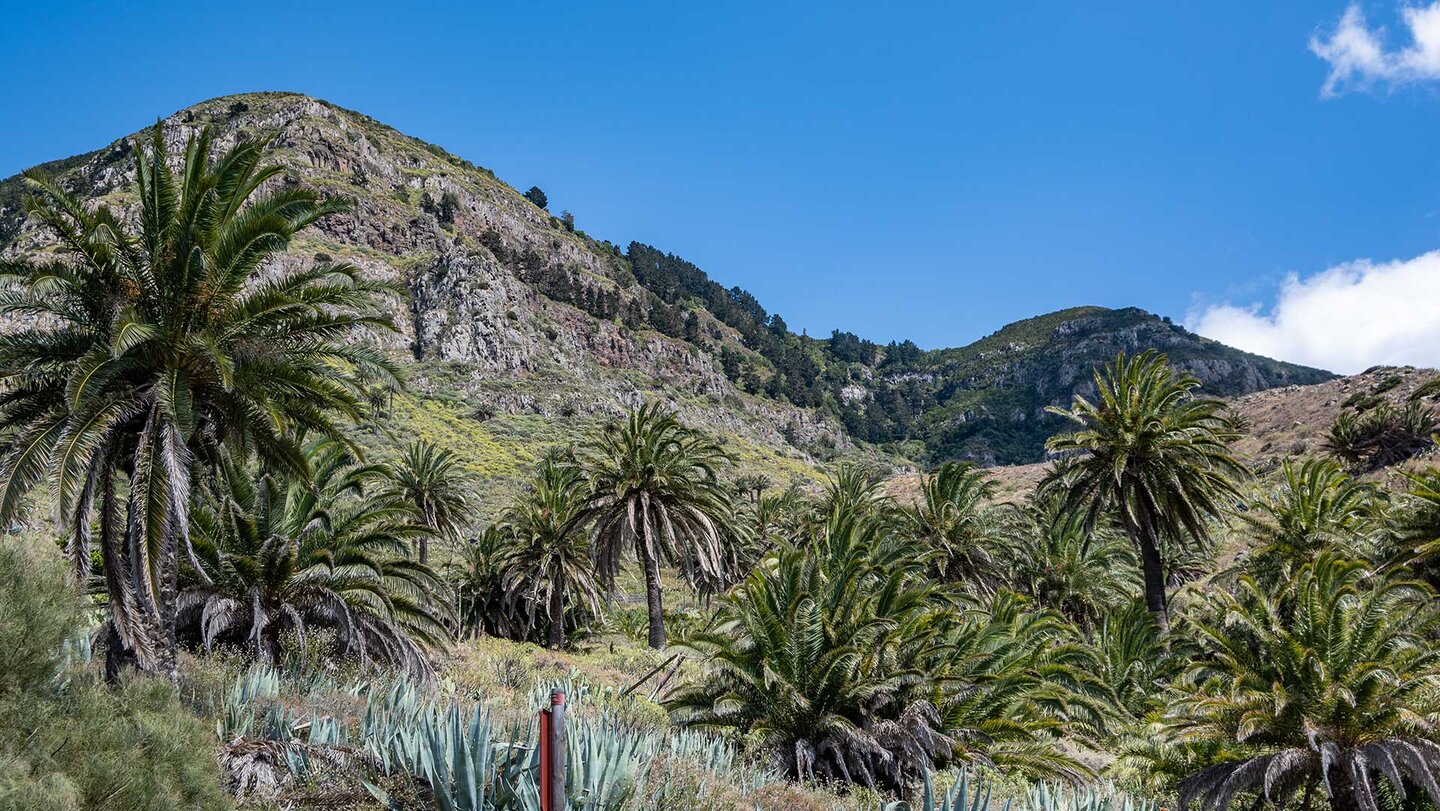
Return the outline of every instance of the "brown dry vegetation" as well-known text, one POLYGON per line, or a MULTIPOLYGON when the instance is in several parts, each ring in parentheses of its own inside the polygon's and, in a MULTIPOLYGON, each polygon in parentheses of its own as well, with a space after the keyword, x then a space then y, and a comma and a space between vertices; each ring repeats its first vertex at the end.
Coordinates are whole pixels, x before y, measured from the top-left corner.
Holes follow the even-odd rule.
MULTIPOLYGON (((1285 461, 1308 456, 1324 456, 1325 435, 1338 415, 1369 397, 1400 406, 1413 397, 1440 408, 1440 370, 1408 367, 1377 367, 1359 374, 1311 385, 1281 387, 1226 399, 1241 420, 1246 436, 1234 444, 1237 454, 1261 475, 1275 469, 1285 461)), ((996 501, 1004 503, 1017 502, 1031 492, 1049 469, 1049 462, 988 468, 987 472, 997 484, 996 501)), ((919 496, 920 474, 908 473, 892 477, 886 484, 887 493, 909 504, 919 496)), ((1433 450, 1403 464, 1367 474, 1367 478, 1382 482, 1391 480, 1400 471, 1436 464, 1440 451, 1433 450)))

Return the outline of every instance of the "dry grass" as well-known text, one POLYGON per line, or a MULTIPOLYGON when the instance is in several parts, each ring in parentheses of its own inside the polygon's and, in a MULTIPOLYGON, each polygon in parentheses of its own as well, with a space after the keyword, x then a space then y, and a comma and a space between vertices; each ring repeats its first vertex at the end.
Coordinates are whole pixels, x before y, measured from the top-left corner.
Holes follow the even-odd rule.
MULTIPOLYGON (((1240 457, 1261 475, 1278 468, 1283 461, 1323 455, 1326 431, 1352 398, 1374 397, 1400 406, 1419 391, 1426 402, 1440 408, 1440 394, 1421 387, 1440 388, 1440 371, 1410 367, 1380 367, 1366 372, 1313 385, 1276 388, 1227 399, 1246 427, 1247 435, 1234 446, 1240 457)), ((997 484, 997 502, 1017 502, 1031 492, 1050 468, 1048 461, 1033 464, 992 467, 986 471, 997 484)), ((892 477, 886 484, 886 491, 903 503, 911 503, 919 497, 921 479, 916 473, 892 477)), ((1440 448, 1397 467, 1368 474, 1368 478, 1385 481, 1392 480, 1396 472, 1440 463, 1440 448)))

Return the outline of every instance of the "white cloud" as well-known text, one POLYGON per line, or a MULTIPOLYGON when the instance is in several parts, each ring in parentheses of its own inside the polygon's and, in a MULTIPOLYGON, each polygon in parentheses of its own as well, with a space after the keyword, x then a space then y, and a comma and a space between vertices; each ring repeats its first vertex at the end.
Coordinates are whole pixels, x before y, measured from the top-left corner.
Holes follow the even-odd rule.
POLYGON ((1386 50, 1384 27, 1370 28, 1358 4, 1350 4, 1328 38, 1312 37, 1309 44, 1310 50, 1330 64, 1330 70, 1322 89, 1322 95, 1334 96, 1352 89, 1364 89, 1379 83, 1393 85, 1440 80, 1440 0, 1425 6, 1402 6, 1401 16, 1410 38, 1410 43, 1396 50, 1386 50))
POLYGON ((1440 250, 1409 259, 1378 264, 1363 260, 1341 265, 1304 279, 1292 274, 1282 286, 1274 306, 1265 312, 1258 304, 1243 308, 1228 303, 1190 312, 1186 320, 1190 330, 1255 354, 1351 374, 1377 364, 1440 367, 1440 250))

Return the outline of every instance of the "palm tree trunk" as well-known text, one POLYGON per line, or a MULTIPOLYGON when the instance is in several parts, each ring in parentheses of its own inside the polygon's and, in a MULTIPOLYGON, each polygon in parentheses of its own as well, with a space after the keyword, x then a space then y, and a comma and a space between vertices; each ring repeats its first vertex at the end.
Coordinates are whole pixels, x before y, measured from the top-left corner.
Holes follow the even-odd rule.
POLYGON ((659 562, 657 558, 649 553, 646 546, 642 541, 640 549, 645 576, 649 622, 648 645, 654 649, 663 649, 666 645, 666 635, 663 623, 663 614, 659 562))
POLYGON ((116 531, 117 510, 112 468, 107 458, 100 480, 101 495, 99 539, 106 588, 112 614, 106 625, 105 660, 105 682, 113 686, 117 683, 123 669, 138 667, 137 653, 122 637, 117 625, 117 615, 127 617, 132 624, 126 631, 138 634, 142 629, 134 627, 136 608, 130 592, 126 568, 125 551, 121 546, 125 541, 126 533, 116 531))
MULTIPOLYGON (((429 555, 429 532, 419 534, 418 540, 419 562, 423 565, 428 565, 429 555)), ((428 504, 422 507, 422 518, 426 529, 434 533, 437 522, 433 510, 428 504)))
POLYGON ((564 603, 563 580, 555 584, 550 593, 548 603, 548 614, 549 624, 546 647, 553 650, 562 650, 565 644, 564 623, 564 603))
POLYGON ((1168 604, 1166 592, 1166 581, 1161 553, 1151 537, 1141 536, 1140 547, 1143 579, 1146 604, 1162 634, 1169 632, 1168 604))
POLYGON ((1328 799, 1331 811, 1359 811, 1360 805, 1357 799, 1354 785, 1349 773, 1348 764, 1343 760, 1331 766, 1328 778, 1329 782, 1328 799))
POLYGON ((136 666, 136 656, 134 650, 125 645, 116 628, 114 620, 110 619, 106 624, 104 675, 105 683, 113 687, 118 684, 121 673, 124 669, 136 666))
POLYGON ((1125 531, 1140 553, 1144 593, 1146 604, 1162 636, 1168 634, 1169 628, 1168 605, 1164 566, 1153 521, 1146 505, 1138 504, 1134 521, 1122 510, 1122 521, 1125 531))

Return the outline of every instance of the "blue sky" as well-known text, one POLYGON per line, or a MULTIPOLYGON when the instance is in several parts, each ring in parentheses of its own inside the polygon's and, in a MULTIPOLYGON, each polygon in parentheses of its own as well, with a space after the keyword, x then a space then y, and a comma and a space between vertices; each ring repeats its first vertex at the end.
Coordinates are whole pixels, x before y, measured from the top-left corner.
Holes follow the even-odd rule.
POLYGON ((1358 305, 1311 312, 1295 305, 1335 292, 1351 304, 1375 289, 1368 276, 1392 267, 1419 278, 1381 302, 1407 308, 1418 333, 1365 349, 1396 362, 1440 364, 1440 311, 1414 307, 1433 291, 1425 255, 1440 246, 1440 37, 1389 0, 1350 8, 1343 2, 1109 3, 642 3, 366 4, 134 4, 122 14, 103 4, 8 4, 0 58, 0 175, 93 148, 202 98, 258 89, 298 90, 353 108, 490 168, 517 188, 538 184, 590 234, 618 242, 645 241, 681 254, 725 284, 740 284, 811 335, 842 327, 879 341, 908 337, 927 347, 964 344, 1018 318, 1078 304, 1145 307, 1261 352, 1338 368, 1367 360, 1287 322, 1328 318, 1331 335, 1358 317, 1358 305), (1366 258, 1399 265, 1345 265, 1366 258))

